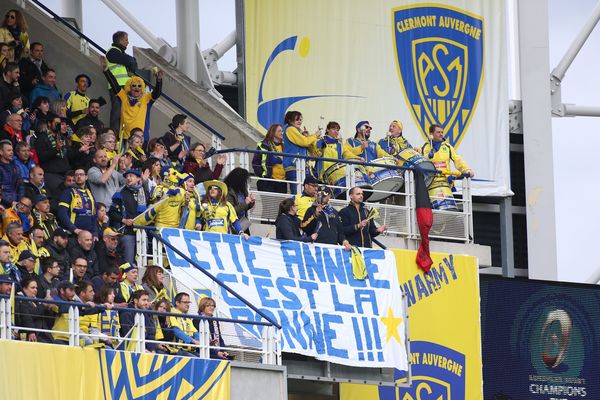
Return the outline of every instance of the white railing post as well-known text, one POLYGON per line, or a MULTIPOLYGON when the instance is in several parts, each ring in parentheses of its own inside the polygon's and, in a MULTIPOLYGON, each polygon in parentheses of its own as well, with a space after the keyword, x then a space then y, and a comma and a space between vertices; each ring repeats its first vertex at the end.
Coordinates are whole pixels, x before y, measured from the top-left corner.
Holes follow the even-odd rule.
POLYGON ((145 321, 144 314, 136 313, 134 320, 134 328, 136 332, 136 336, 135 343, 136 341, 135 352, 138 353, 145 353, 145 321))
POLYGON ((471 178, 464 178, 462 186, 463 204, 463 212, 465 216, 464 226, 465 238, 465 243, 473 243, 473 218, 472 205, 471 182, 471 178))
POLYGON ((68 317, 69 339, 69 346, 78 346, 80 342, 80 335, 79 312, 79 308, 74 306, 69 306, 68 317))
POLYGON ((199 350, 199 354, 200 358, 206 359, 210 359, 210 338, 209 321, 202 319, 199 324, 199 339, 200 345, 199 349, 194 350, 199 350))
POLYGON ((407 192, 407 199, 408 213, 410 217, 409 232, 409 238, 417 239, 418 235, 418 231, 415 214, 416 212, 415 182, 414 176, 414 172, 411 170, 407 170, 405 185, 407 192))
POLYGON ((10 335, 8 335, 9 329, 10 313, 7 313, 10 307, 10 299, 0 299, 0 339, 8 340, 10 335))
POLYGON ((275 345, 276 361, 276 365, 281 365, 282 363, 281 348, 281 329, 278 329, 274 327, 275 331, 275 345))
POLYGON ((299 158, 295 160, 296 168, 296 182, 295 182, 297 189, 297 193, 302 193, 303 188, 302 184, 306 176, 306 160, 304 159, 299 159, 299 158))
POLYGON ((264 325, 261 333, 262 351, 262 363, 264 364, 268 364, 269 362, 268 358, 269 356, 269 346, 268 331, 268 327, 264 325))
POLYGON ((80 52, 84 54, 85 56, 89 56, 90 54, 89 44, 87 40, 83 38, 80 38, 80 52))
POLYGON ((346 188, 346 192, 350 189, 354 187, 356 185, 355 178, 354 170, 354 166, 349 164, 345 165, 347 187, 346 188))

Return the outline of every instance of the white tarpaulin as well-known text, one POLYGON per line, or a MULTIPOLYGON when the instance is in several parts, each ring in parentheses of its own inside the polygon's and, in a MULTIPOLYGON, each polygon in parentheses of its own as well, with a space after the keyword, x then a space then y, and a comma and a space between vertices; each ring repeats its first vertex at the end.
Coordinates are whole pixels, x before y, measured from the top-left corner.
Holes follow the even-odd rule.
MULTIPOLYGON (((344 365, 370 367, 390 367, 407 370, 405 319, 394 254, 389 251, 369 249, 363 251, 369 277, 364 280, 354 280, 349 253, 336 246, 310 244, 291 241, 283 242, 255 237, 245 240, 240 236, 174 229, 162 229, 160 236, 200 266, 228 285, 245 299, 282 325, 282 351, 301 354, 344 365)), ((170 266, 176 278, 188 287, 202 291, 213 287, 213 281, 166 246, 170 266)), ((235 319, 257 321, 264 320, 242 302, 222 289, 214 296, 221 299, 217 305, 220 315, 235 319)))

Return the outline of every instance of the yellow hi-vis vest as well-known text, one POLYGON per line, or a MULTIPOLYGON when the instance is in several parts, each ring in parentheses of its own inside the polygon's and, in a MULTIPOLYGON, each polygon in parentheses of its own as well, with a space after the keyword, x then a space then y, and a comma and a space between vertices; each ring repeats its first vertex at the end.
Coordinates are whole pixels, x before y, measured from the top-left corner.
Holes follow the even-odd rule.
MULTIPOLYGON (((126 68, 124 65, 120 64, 113 63, 107 60, 108 62, 108 69, 112 74, 115 78, 120 87, 123 87, 129 78, 129 76, 126 68)), ((121 52, 123 52, 121 49, 115 46, 111 46, 111 49, 116 49, 121 52)))

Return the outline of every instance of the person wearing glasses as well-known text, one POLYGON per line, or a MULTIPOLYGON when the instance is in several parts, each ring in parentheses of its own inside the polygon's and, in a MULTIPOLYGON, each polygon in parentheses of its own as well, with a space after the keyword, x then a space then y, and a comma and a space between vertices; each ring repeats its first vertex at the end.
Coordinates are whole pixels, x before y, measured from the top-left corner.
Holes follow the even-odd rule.
POLYGON ((23 196, 11 207, 6 210, 2 218, 2 227, 5 232, 8 225, 13 222, 19 223, 23 228, 24 234, 28 234, 33 227, 35 222, 32 213, 32 200, 28 197, 23 196))
POLYGON ((371 162, 376 159, 383 157, 392 157, 377 143, 369 140, 372 130, 369 121, 364 120, 357 123, 354 137, 347 139, 347 142, 357 153, 361 157, 367 162, 371 162))
POLYGON ((222 233, 236 233, 242 235, 246 240, 250 236, 244 232, 241 225, 234 207, 231 203, 227 201, 228 188, 223 182, 215 180, 203 182, 206 192, 205 196, 201 199, 201 220, 203 231, 222 233))
POLYGON ((162 85, 163 71, 159 70, 155 73, 156 83, 152 93, 146 93, 146 87, 143 79, 137 76, 133 76, 127 80, 123 88, 120 87, 116 78, 110 70, 108 63, 105 57, 101 57, 100 61, 105 76, 111 86, 111 92, 121 100, 121 113, 120 120, 116 132, 119 137, 120 141, 118 148, 123 150, 124 140, 128 139, 133 128, 139 128, 143 130, 144 141, 149 142, 149 115, 152 104, 160 97, 162 85))
POLYGON ((5 18, 0 29, 0 41, 8 44, 11 48, 9 57, 11 61, 18 60, 22 57, 29 55, 30 45, 28 31, 28 25, 23 14, 19 10, 11 9, 5 14, 5 18))
POLYGON ((194 177, 195 184, 197 184, 210 180, 219 178, 222 172, 226 159, 226 155, 220 154, 216 156, 216 163, 213 170, 205 159, 206 147, 203 143, 195 143, 190 147, 190 151, 183 165, 183 173, 191 173, 194 177))
MULTIPOLYGON (((208 320, 209 328, 210 359, 220 359, 231 360, 234 358, 227 351, 221 350, 226 346, 223 339, 219 322, 215 320, 208 320)), ((215 317, 216 301, 210 297, 202 297, 198 304, 198 314, 204 316, 211 317, 215 317)), ((199 330, 199 320, 195 319, 194 322, 194 326, 199 330)))
POLYGON ((395 120, 390 123, 388 130, 388 133, 386 137, 381 139, 378 143, 383 150, 390 155, 395 157, 401 152, 407 148, 411 148, 413 147, 403 135, 403 124, 399 121, 395 120))

